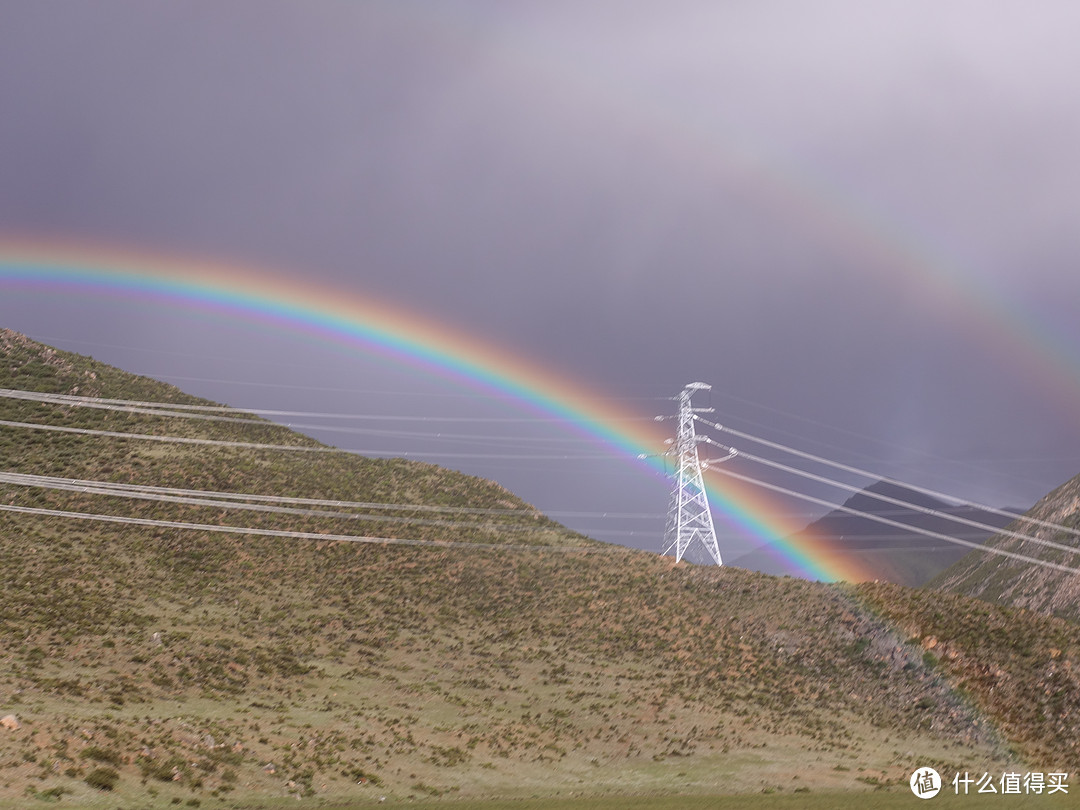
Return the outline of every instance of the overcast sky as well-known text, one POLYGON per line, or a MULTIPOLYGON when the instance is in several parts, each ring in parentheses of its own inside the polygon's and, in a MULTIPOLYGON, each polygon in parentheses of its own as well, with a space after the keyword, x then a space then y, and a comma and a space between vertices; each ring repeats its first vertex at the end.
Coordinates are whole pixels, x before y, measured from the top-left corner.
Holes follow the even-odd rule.
MULTIPOLYGON (((155 2, 36 3, 8 0, 0 5, 0 235, 76 240, 262 266, 335 288, 375 296, 534 359, 651 417, 688 381, 711 381, 719 420, 769 438, 973 500, 1023 507, 1080 470, 1080 48, 1080 6, 1070 2, 567 2, 155 2)), ((180 312, 0 289, 0 324, 231 404, 316 410, 403 408, 414 414, 515 415, 515 406, 481 401, 443 382, 333 353, 314 359, 310 344, 180 312)), ((567 463, 439 458, 446 464, 498 480, 544 509, 663 513, 664 485, 625 460, 567 463)), ((654 548, 657 522, 604 524, 610 532, 636 526, 640 535, 605 537, 654 548)), ((519 424, 515 436, 566 439, 548 426, 519 424)), ((341 446, 369 447, 370 437, 322 436, 341 446)), ((733 554, 752 541, 732 537, 733 554)))

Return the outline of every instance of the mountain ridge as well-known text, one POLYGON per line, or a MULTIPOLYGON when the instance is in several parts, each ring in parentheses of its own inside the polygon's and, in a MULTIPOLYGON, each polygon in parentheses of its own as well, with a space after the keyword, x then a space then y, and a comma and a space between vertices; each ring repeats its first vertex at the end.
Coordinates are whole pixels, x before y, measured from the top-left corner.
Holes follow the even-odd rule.
MULTIPOLYGON (((977 597, 994 603, 1024 608, 1080 622, 1080 575, 1024 564, 1001 555, 973 554, 963 558, 934 578, 928 586, 943 591, 977 597)), ((1031 541, 999 534, 989 540, 987 545, 1001 550, 1022 554, 1080 569, 1080 474, 1053 490, 1041 499, 1021 518, 1008 526, 1009 530, 1077 549, 1076 554, 1044 547, 1031 541), (1073 531, 1057 529, 1025 520, 1025 518, 1062 526, 1073 531)))
MULTIPOLYGON (((952 504, 896 482, 878 480, 849 496, 840 507, 820 517, 792 536, 791 541, 796 544, 811 544, 839 557, 858 558, 866 579, 875 579, 914 587, 922 585, 967 554, 969 547, 925 535, 924 531, 939 533, 976 543, 985 542, 993 533, 992 529, 980 530, 955 520, 977 522, 1001 529, 1009 519, 973 506, 952 504), (876 520, 872 516, 904 524, 900 527, 876 520), (902 506, 882 499, 900 500, 913 506, 902 506)), ((732 564, 778 575, 798 573, 790 565, 770 554, 766 547, 741 555, 732 564)))

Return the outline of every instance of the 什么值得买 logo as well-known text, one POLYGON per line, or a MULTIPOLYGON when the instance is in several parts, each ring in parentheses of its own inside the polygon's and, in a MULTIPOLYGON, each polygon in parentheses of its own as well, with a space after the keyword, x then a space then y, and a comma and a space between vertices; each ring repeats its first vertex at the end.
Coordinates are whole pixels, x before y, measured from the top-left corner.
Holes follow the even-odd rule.
POLYGON ((941 777, 935 769, 927 767, 917 769, 913 772, 909 782, 913 795, 923 799, 927 799, 935 797, 941 789, 942 783, 941 777))

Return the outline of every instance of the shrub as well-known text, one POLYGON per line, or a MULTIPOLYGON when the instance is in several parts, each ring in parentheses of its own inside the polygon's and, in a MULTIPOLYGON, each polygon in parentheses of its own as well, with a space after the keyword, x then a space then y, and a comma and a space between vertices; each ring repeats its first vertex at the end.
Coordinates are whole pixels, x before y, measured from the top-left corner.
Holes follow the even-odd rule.
POLYGON ((99 762, 112 765, 117 765, 121 764, 121 757, 117 752, 96 746, 89 746, 80 752, 80 758, 89 759, 99 762))
POLYGON ((99 768, 92 771, 85 777, 84 781, 90 786, 103 791, 112 791, 119 780, 119 773, 115 770, 111 768, 99 768))

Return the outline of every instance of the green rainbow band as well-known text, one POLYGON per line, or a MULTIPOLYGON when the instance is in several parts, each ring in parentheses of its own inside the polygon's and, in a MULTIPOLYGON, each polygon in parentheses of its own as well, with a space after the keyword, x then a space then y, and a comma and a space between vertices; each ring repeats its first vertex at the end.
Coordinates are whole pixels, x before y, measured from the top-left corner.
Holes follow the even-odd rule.
MULTIPOLYGON (((228 316, 271 325, 354 349, 404 361, 427 372, 512 399, 521 406, 565 421, 567 425, 633 459, 643 454, 654 456, 641 463, 660 470, 664 463, 654 457, 663 449, 663 435, 656 423, 642 423, 639 415, 627 412, 580 386, 529 361, 408 312, 334 290, 326 290, 230 264, 113 252, 67 252, 56 248, 0 244, 0 287, 70 294, 83 290, 116 297, 143 297, 162 302, 218 311, 228 316)), ((708 486, 710 499, 721 520, 765 543, 807 577, 826 580, 866 578, 857 563, 833 556, 825 543, 796 544, 788 538, 801 527, 783 522, 783 509, 755 489, 712 478, 708 486)))

